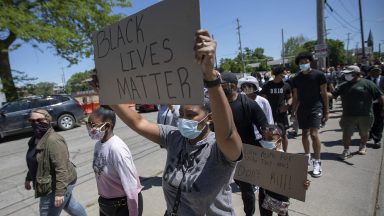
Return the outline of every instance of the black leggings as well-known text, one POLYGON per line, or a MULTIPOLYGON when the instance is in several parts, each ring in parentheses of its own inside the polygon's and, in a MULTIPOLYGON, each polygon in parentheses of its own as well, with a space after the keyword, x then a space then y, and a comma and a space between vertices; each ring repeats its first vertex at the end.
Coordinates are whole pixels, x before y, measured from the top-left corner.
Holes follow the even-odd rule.
MULTIPOLYGON (((127 204, 118 206, 114 206, 113 203, 120 201, 118 200, 123 200, 127 201, 125 197, 119 198, 108 199, 100 197, 99 200, 99 215, 102 216, 129 216, 129 213, 127 204), (108 204, 112 204, 113 205, 108 205, 108 204)), ((143 200, 141 192, 138 195, 138 200, 139 214, 137 215, 141 216, 143 211, 143 200)))

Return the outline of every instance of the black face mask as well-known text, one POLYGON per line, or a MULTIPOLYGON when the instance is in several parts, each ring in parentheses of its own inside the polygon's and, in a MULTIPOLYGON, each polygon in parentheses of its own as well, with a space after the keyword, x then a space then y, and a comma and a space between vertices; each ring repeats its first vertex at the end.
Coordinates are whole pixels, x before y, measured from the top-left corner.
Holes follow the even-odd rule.
POLYGON ((36 122, 38 123, 33 123, 31 124, 34 131, 35 136, 40 139, 41 138, 43 137, 45 133, 49 130, 50 126, 50 123, 40 122, 36 122))

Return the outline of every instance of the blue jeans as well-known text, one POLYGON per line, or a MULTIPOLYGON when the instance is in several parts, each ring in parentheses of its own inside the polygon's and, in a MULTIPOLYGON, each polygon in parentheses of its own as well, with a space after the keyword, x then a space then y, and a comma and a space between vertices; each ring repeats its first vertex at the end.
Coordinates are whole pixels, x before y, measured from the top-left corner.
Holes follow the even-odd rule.
POLYGON ((58 207, 55 207, 54 202, 55 204, 55 192, 50 193, 45 196, 40 197, 40 202, 39 206, 40 210, 40 216, 59 216, 62 210, 64 209, 69 215, 74 216, 87 216, 87 214, 84 208, 72 195, 72 191, 74 187, 74 184, 67 185, 67 189, 64 195, 64 201, 62 205, 58 207))

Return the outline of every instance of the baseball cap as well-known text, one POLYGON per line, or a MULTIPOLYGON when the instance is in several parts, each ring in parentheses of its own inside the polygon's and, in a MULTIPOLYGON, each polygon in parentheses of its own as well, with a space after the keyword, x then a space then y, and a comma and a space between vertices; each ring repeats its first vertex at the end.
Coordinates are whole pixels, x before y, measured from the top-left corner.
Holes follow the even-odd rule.
POLYGON ((380 71, 381 73, 381 70, 380 65, 374 65, 371 69, 371 71, 380 71))
POLYGON ((221 81, 222 79, 221 83, 232 83, 237 84, 238 82, 238 80, 235 74, 231 72, 224 72, 226 73, 222 73, 221 76, 221 81))
POLYGON ((238 85, 237 83, 238 88, 241 88, 242 85, 246 83, 249 83, 255 85, 257 90, 259 90, 259 83, 257 79, 255 77, 251 76, 247 76, 247 77, 240 78, 238 81, 238 85))
POLYGON ((349 65, 351 66, 347 66, 340 72, 343 73, 359 73, 361 72, 359 67, 354 65, 349 65))

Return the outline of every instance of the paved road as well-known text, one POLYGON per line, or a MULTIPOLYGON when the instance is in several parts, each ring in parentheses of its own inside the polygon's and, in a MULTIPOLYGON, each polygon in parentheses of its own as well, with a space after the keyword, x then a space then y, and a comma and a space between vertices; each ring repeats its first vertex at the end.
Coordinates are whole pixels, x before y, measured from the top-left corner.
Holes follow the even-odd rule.
MULTIPOLYGON (((378 197, 379 186, 383 189, 383 184, 379 185, 379 178, 382 166, 383 149, 368 149, 368 156, 362 156, 356 155, 346 161, 338 161, 337 156, 342 150, 340 141, 341 135, 338 125, 338 118, 341 113, 339 103, 326 127, 321 130, 321 138, 323 145, 323 151, 322 156, 324 173, 323 177, 316 179, 309 177, 312 183, 307 195, 307 199, 305 203, 291 199, 290 215, 338 215, 367 216, 374 215, 376 206, 380 208, 383 201, 382 197, 378 197)), ((25 191, 23 184, 26 173, 25 156, 28 136, 11 138, 0 144, 0 215, 38 215, 38 201, 34 197, 32 191, 25 191)), ((135 159, 135 163, 142 178, 144 202, 144 216, 163 215, 165 205, 161 188, 161 176, 165 162, 165 151, 147 140, 142 138, 118 121, 114 132, 128 144, 135 159)), ((98 215, 97 196, 97 190, 91 165, 94 142, 89 139, 84 126, 68 131, 60 132, 67 140, 72 161, 77 165, 78 181, 74 191, 75 197, 86 206, 89 215, 98 215)), ((237 215, 243 215, 241 198, 237 188, 233 186, 234 190, 233 196, 235 208, 237 215)), ((295 153, 303 153, 300 138, 296 139, 290 139, 289 151, 295 153)), ((147 113, 143 116, 154 121, 157 113, 147 113)), ((357 133, 354 137, 354 145, 351 150, 357 151, 358 147, 357 133)))

